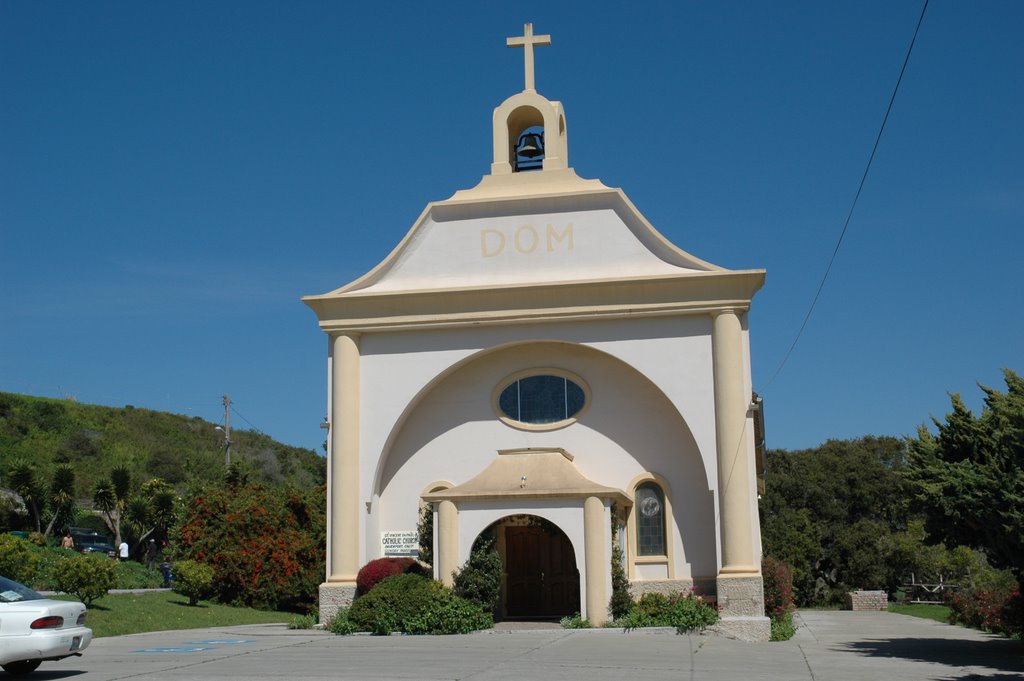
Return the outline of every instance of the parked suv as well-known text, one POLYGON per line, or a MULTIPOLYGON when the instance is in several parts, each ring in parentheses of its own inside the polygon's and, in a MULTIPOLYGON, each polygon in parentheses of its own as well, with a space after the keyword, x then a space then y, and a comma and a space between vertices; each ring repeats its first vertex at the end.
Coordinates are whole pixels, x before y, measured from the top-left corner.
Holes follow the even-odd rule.
POLYGON ((117 558, 118 554, 117 550, 112 545, 109 538, 90 528, 78 528, 72 527, 69 531, 74 541, 76 550, 83 553, 94 553, 92 552, 104 553, 112 558, 117 558))

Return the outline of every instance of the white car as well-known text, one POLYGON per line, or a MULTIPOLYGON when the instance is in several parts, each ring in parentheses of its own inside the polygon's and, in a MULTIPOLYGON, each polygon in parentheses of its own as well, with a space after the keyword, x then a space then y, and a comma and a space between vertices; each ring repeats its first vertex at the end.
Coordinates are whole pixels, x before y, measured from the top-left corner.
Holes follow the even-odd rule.
POLYGON ((0 665, 8 674, 15 675, 27 674, 33 671, 44 661, 58 660, 71 656, 77 656, 91 643, 92 631, 84 625, 86 617, 86 607, 80 602, 48 599, 28 588, 4 577, 0 577, 0 665))

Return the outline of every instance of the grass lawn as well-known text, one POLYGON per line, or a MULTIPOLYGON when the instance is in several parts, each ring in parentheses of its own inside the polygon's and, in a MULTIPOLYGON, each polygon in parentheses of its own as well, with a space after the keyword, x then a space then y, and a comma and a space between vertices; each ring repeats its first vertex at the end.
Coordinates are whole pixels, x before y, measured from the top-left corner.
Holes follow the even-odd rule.
POLYGON ((249 608, 239 608, 203 601, 191 608, 186 597, 170 592, 157 592, 138 595, 124 594, 110 594, 93 602, 88 608, 87 624, 93 631, 95 637, 111 636, 167 630, 266 623, 288 623, 298 616, 292 613, 262 611, 249 608))
POLYGON ((948 623, 951 610, 948 606, 939 604, 889 604, 888 611, 894 613, 908 615, 932 620, 944 623, 948 623))

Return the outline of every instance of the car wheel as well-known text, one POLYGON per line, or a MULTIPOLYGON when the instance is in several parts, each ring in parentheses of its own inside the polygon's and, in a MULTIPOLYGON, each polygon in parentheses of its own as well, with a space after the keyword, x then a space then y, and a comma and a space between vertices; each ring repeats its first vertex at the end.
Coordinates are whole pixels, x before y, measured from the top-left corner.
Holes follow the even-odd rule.
POLYGON ((2 665, 3 670, 11 675, 26 675, 36 670, 41 663, 41 660, 24 660, 22 661, 15 661, 2 665))

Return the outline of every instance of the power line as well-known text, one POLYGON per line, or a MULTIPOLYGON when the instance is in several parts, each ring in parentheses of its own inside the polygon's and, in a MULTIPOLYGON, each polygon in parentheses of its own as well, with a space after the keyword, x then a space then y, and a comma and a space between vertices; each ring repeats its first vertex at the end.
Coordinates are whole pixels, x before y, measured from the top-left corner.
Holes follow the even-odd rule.
POLYGON ((238 411, 233 401, 230 408, 233 413, 247 423, 253 430, 262 435, 266 435, 266 433, 256 426, 243 415, 238 411))
POLYGON ((800 327, 791 345, 777 368, 767 383, 760 392, 764 394, 784 367, 793 352, 803 333, 815 308, 831 270, 851 221, 874 159, 903 78, 930 0, 925 0, 914 32, 901 67, 898 78, 889 101, 888 105, 854 198, 838 239, 812 301, 800 327))

